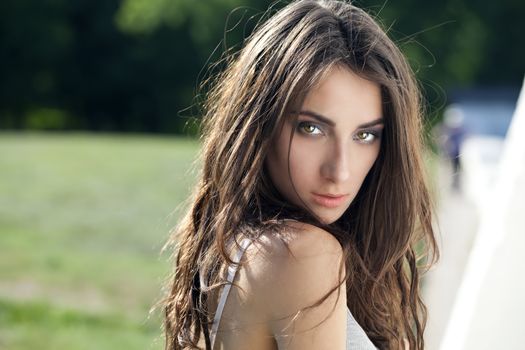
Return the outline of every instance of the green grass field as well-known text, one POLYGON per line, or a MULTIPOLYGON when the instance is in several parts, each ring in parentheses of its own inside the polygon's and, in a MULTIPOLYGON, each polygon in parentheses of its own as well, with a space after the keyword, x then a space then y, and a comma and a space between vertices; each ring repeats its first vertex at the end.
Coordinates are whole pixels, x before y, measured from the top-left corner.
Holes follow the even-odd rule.
POLYGON ((150 317, 148 311, 161 296, 161 287, 170 269, 167 255, 161 255, 160 250, 167 237, 169 229, 175 225, 179 214, 174 209, 185 210, 182 204, 196 176, 192 166, 198 146, 197 140, 175 138, 102 134, 0 133, 0 349, 18 350, 27 349, 162 349, 161 312, 156 310, 150 317))

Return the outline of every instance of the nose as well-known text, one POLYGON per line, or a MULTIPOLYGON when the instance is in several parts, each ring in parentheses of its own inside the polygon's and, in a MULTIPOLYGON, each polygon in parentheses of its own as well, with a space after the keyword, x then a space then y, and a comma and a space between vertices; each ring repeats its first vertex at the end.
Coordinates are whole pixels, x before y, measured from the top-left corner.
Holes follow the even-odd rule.
POLYGON ((321 171, 323 178, 335 183, 343 182, 349 179, 350 175, 349 163, 350 159, 350 151, 346 145, 341 142, 336 142, 334 146, 328 149, 325 160, 322 166, 321 171))

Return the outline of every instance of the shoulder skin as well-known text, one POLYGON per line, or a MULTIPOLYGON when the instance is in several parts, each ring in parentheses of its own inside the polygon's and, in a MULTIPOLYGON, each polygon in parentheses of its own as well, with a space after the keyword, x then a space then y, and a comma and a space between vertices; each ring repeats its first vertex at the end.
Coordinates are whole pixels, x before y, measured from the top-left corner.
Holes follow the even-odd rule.
POLYGON ((344 277, 343 250, 337 239, 325 230, 309 224, 295 222, 287 225, 283 236, 288 248, 280 238, 264 233, 259 241, 250 245, 245 254, 244 263, 238 285, 244 290, 243 297, 245 305, 251 305, 254 318, 266 323, 269 331, 275 338, 280 349, 317 349, 322 348, 345 349, 346 337, 346 284, 341 282, 344 277), (301 310, 317 303, 330 291, 335 288, 334 292, 321 304, 297 313, 301 310))

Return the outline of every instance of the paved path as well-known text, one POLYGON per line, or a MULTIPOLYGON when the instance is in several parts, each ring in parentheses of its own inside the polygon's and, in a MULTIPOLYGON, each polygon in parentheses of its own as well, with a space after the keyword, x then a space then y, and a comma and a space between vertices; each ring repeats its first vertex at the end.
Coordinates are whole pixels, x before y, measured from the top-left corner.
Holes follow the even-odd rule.
POLYGON ((451 189, 452 177, 452 171, 450 166, 445 160, 441 160, 438 175, 438 193, 440 197, 437 202, 437 218, 435 227, 441 254, 441 258, 437 265, 424 276, 423 283, 423 297, 428 308, 429 315, 425 337, 426 350, 438 350, 454 301, 459 284, 461 280, 467 259, 477 230, 478 218, 477 210, 473 203, 466 199, 459 191, 455 191, 451 189))

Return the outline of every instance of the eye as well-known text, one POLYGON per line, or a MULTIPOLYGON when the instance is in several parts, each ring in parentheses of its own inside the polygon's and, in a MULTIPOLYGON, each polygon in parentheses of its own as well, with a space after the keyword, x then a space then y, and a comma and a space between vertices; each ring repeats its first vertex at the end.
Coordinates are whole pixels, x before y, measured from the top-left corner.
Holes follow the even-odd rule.
POLYGON ((316 125, 310 122, 299 122, 297 126, 297 128, 300 132, 304 134, 311 135, 322 134, 322 132, 320 128, 316 125))
POLYGON ((378 136, 377 132, 373 131, 360 131, 356 133, 354 139, 357 141, 364 143, 371 143, 375 141, 378 137, 378 136))

